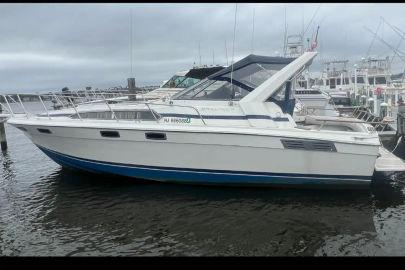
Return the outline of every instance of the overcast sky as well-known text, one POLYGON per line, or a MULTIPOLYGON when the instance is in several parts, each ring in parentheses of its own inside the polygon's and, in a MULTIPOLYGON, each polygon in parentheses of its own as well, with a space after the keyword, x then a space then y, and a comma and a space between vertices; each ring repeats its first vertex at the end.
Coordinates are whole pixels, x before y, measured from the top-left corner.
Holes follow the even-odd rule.
MULTIPOLYGON (((199 64, 199 45, 200 43, 202 64, 212 65, 214 53, 215 64, 226 64, 226 51, 229 62, 232 57, 232 47, 235 12, 235 4, 170 4, 139 4, 0 4, 0 92, 29 92, 59 90, 65 86, 75 90, 86 86, 101 87, 125 86, 127 77, 135 77, 137 85, 158 85, 178 71, 191 68, 194 63, 199 64), (130 16, 132 9, 133 57, 133 70, 131 75, 130 16)), ((234 48, 235 60, 239 59, 252 52, 253 9, 255 11, 254 26, 253 53, 263 55, 275 55, 283 50, 284 26, 284 11, 287 11, 288 34, 299 34, 304 27, 305 37, 311 37, 319 24, 319 38, 318 55, 311 70, 320 70, 322 60, 348 58, 353 66, 354 61, 366 56, 373 38, 364 28, 364 25, 375 31, 380 23, 380 16, 384 17, 387 21, 405 31, 405 4, 297 4, 237 4, 236 33, 234 48)), ((387 24, 381 24, 378 32, 384 40, 394 47, 398 46, 400 38, 387 24)), ((370 55, 385 57, 394 55, 393 51, 376 39, 370 49, 370 55)), ((394 71, 401 71, 405 68, 405 64, 397 58, 394 62, 394 71)), ((398 47, 405 52, 405 41, 398 47)))

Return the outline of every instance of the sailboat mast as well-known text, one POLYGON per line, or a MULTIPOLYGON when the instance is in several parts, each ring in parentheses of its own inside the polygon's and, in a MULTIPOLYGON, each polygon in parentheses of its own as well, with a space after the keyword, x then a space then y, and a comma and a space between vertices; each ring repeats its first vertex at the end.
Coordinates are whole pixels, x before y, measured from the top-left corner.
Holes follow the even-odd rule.
POLYGON ((252 28, 252 32, 251 47, 251 52, 253 55, 254 41, 254 35, 255 19, 255 8, 253 8, 253 17, 252 28))

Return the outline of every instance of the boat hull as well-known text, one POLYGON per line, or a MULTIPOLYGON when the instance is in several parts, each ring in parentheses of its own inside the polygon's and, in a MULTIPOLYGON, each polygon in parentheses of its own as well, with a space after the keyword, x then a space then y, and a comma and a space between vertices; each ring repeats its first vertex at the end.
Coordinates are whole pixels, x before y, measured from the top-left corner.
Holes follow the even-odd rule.
POLYGON ((278 136, 263 136, 244 134, 234 134, 170 132, 164 131, 168 139, 163 141, 145 140, 145 134, 149 130, 120 130, 120 138, 101 138, 100 132, 106 129, 90 128, 31 126, 24 125, 26 134, 43 152, 60 165, 93 172, 104 173, 157 181, 202 184, 227 185, 299 185, 368 186, 372 178, 376 156, 372 154, 374 146, 366 145, 355 145, 335 143, 338 152, 310 151, 285 149, 278 136), (48 128, 52 130, 52 134, 42 134, 37 131, 42 128, 48 128))
POLYGON ((313 175, 278 173, 266 173, 235 171, 213 170, 203 170, 183 168, 154 167, 150 166, 139 166, 131 164, 126 164, 107 162, 102 162, 74 157, 63 154, 38 146, 46 155, 62 166, 83 170, 95 173, 105 173, 129 177, 165 182, 173 182, 193 184, 243 186, 241 185, 260 186, 266 186, 270 185, 283 186, 291 185, 294 186, 306 185, 311 186, 325 185, 332 186, 350 186, 355 187, 368 186, 371 180, 371 176, 355 176, 323 175, 313 175))

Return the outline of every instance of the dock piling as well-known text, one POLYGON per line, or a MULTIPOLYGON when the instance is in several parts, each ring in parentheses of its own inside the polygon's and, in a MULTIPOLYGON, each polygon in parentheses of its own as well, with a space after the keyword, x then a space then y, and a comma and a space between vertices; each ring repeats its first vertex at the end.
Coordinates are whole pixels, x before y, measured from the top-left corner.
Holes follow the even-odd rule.
MULTIPOLYGON (((7 122, 2 120, 4 119, 1 119, 0 124, 0 138, 1 150, 3 151, 7 150, 7 142, 5 130, 5 122, 7 122)), ((2 105, 0 105, 0 114, 2 114, 3 110, 2 105)))

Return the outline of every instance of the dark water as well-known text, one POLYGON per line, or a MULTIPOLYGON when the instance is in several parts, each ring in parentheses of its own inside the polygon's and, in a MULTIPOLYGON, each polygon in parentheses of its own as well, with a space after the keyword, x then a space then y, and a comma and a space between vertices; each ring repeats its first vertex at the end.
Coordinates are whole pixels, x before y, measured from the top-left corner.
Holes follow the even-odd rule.
POLYGON ((405 255, 405 175, 392 175, 389 181, 373 185, 370 190, 361 191, 303 190, 260 188, 230 188, 141 183, 136 183, 127 179, 106 177, 62 169, 41 152, 17 129, 7 126, 9 150, 0 154, 0 255, 15 256, 60 256, 113 255, 125 256, 148 255, 204 255, 303 255, 307 256, 340 255, 405 255))

